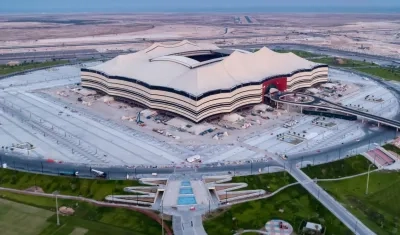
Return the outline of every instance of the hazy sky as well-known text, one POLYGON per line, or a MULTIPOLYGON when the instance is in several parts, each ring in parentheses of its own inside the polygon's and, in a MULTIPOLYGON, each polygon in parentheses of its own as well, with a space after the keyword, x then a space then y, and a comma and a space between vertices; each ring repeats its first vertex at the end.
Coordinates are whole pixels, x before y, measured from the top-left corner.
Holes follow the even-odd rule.
POLYGON ((253 8, 262 7, 259 9, 278 8, 283 9, 285 8, 292 9, 300 6, 304 8, 311 7, 327 7, 331 6, 338 7, 400 7, 400 0, 190 0, 102 0, 0 0, 0 11, 5 12, 10 11, 14 12, 18 11, 23 12, 72 11, 142 11, 144 10, 149 11, 153 10, 158 11, 162 10, 185 9, 209 9, 216 8, 220 9, 239 8, 253 8))

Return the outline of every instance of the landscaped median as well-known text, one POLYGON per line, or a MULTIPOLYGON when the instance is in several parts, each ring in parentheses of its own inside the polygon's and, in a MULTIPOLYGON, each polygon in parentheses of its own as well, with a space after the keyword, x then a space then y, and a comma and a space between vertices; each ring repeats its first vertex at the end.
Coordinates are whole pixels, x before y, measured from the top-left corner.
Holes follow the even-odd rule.
POLYGON ((345 177, 359 174, 367 172, 369 167, 371 171, 377 168, 374 165, 370 166, 372 163, 362 155, 356 155, 351 157, 342 159, 342 160, 332 162, 319 165, 312 166, 310 165, 302 169, 303 172, 307 174, 310 178, 315 179, 332 179, 345 177))
POLYGON ((384 149, 393 153, 394 153, 395 156, 399 157, 400 155, 400 149, 396 146, 392 144, 386 144, 382 146, 384 149))
POLYGON ((370 75, 382 78, 382 79, 389 80, 400 81, 400 68, 390 67, 384 67, 370 62, 340 58, 330 57, 326 56, 326 57, 314 59, 311 59, 313 62, 320 63, 342 68, 346 68, 358 71, 370 75))
POLYGON ((318 57, 322 56, 321 54, 317 54, 306 51, 298 50, 289 50, 275 49, 277 50, 273 50, 280 53, 288 53, 290 52, 297 55, 298 56, 303 58, 307 58, 318 57))
MULTIPOLYGON (((60 195, 58 201, 59 207, 65 206, 74 210, 74 214, 70 216, 61 216, 61 222, 62 226, 57 226, 55 216, 54 215, 46 219, 48 226, 39 234, 70 234, 77 227, 89 232, 85 234, 155 234, 161 232, 161 227, 158 214, 154 212, 135 208, 125 205, 121 205, 122 208, 117 204, 101 202, 108 195, 113 194, 124 194, 123 188, 127 186, 135 186, 140 185, 138 181, 126 180, 111 181, 98 179, 87 179, 71 177, 53 176, 28 173, 5 169, 0 169, 0 187, 15 189, 20 190, 19 192, 10 192, 10 190, 0 190, 0 194, 1 198, 50 211, 55 212, 55 197, 50 195, 56 192, 60 195), (71 199, 62 199, 63 195, 68 195, 76 197, 71 199), (91 201, 93 199, 98 201, 91 201)), ((10 230, 8 234, 25 234, 29 235, 31 233, 15 233, 15 226, 10 226, 10 230)), ((21 212, 8 209, 10 214, 21 214, 22 217, 26 216, 21 212)), ((3 210, 0 203, 0 212, 3 210)))
MULTIPOLYGON (((313 222, 327 226, 326 234, 342 234, 340 235, 352 234, 350 230, 343 224, 300 185, 295 185, 284 189, 272 197, 236 204, 226 208, 217 210, 207 217, 203 223, 208 235, 219 234, 217 235, 232 234, 233 229, 235 231, 243 229, 263 229, 267 221, 274 219, 281 219, 290 223, 297 233, 300 225, 305 221, 313 222)), ((279 173, 264 174, 252 176, 246 176, 234 177, 232 182, 244 182, 248 184, 247 189, 263 189, 271 193, 286 185, 296 181, 286 172, 277 172, 279 173)))
POLYGON ((54 60, 56 61, 38 62, 24 62, 18 65, 11 66, 9 65, 0 65, 0 76, 5 75, 31 70, 36 69, 44 68, 61 65, 67 64, 70 62, 66 60, 54 60))
POLYGON ((35 186, 45 193, 50 193, 57 191, 61 194, 65 195, 80 196, 97 200, 103 200, 107 195, 120 194, 126 194, 123 189, 130 186, 138 186, 142 185, 138 181, 130 180, 113 180, 91 179, 72 177, 51 176, 47 175, 29 173, 6 169, 0 169, 0 187, 4 187, 25 190, 32 190, 35 186))
MULTIPOLYGON (((368 195, 367 188, 368 168, 372 163, 360 155, 338 161, 321 165, 308 167, 302 170, 312 178, 323 179, 333 179, 341 177, 348 177, 354 175, 359 175, 347 179, 335 181, 321 181, 317 183, 323 188, 373 231, 377 234, 381 235, 390 234, 399 234, 400 218, 400 205, 397 201, 400 194, 400 173, 391 171, 380 170, 369 173, 368 195)), ((373 167, 369 168, 372 172, 373 167)))

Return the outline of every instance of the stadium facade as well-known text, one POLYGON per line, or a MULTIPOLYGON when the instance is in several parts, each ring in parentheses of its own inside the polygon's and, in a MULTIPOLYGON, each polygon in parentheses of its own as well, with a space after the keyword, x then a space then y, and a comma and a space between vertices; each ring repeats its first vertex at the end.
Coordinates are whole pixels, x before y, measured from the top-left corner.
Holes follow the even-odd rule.
POLYGON ((121 55, 102 64, 81 70, 82 86, 88 88, 95 89, 115 97, 132 100, 153 109, 176 113, 193 121, 198 122, 211 116, 231 112, 243 106, 261 103, 268 92, 275 91, 291 91, 310 87, 315 84, 328 81, 328 66, 314 63, 297 56, 292 53, 277 53, 265 47, 253 53, 247 51, 222 49, 212 44, 198 44, 187 41, 183 41, 172 45, 156 43, 148 48, 131 54, 121 55))

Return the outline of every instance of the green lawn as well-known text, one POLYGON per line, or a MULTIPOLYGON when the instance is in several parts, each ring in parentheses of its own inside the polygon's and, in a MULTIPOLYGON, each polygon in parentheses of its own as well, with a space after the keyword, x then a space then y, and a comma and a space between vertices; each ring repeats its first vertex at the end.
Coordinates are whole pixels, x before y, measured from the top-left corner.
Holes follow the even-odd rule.
POLYGON ((337 199, 365 224, 377 234, 381 235, 390 234, 399 234, 400 232, 398 228, 400 225, 400 205, 397 201, 400 194, 400 172, 375 172, 370 175, 369 191, 368 195, 365 194, 366 190, 366 183, 367 177, 366 175, 342 181, 328 182, 319 182, 320 185, 337 199))
POLYGON ((339 60, 336 58, 327 56, 327 57, 322 58, 312 59, 313 62, 319 63, 326 64, 339 67, 354 67, 373 66, 377 66, 376 64, 369 62, 360 61, 356 60, 349 59, 339 58, 340 59, 342 63, 339 63, 339 60))
POLYGON ((356 70, 369 74, 382 78, 386 80, 391 80, 400 81, 400 69, 394 69, 381 67, 377 67, 375 68, 356 68, 356 70))
POLYGON ((386 144, 382 146, 383 148, 389 151, 391 151, 399 155, 400 155, 400 149, 394 145, 392 144, 386 144))
MULTIPOLYGON (((3 198, 14 201, 37 207, 42 209, 36 209, 44 211, 41 215, 42 217, 49 214, 54 214, 46 220, 41 220, 44 224, 38 232, 31 234, 50 235, 68 235, 77 230, 87 230, 86 235, 107 235, 111 234, 120 235, 136 234, 140 235, 157 234, 161 232, 161 227, 158 223, 147 216, 138 212, 125 209, 100 207, 94 206, 87 203, 70 200, 59 199, 59 206, 67 206, 73 208, 76 213, 72 216, 60 216, 61 227, 56 225, 55 206, 55 200, 51 198, 40 197, 16 194, 7 192, 0 192, 3 198)), ((13 212, 16 218, 26 216, 15 209, 13 212)), ((29 235, 29 233, 17 233, 20 234, 29 235)), ((0 213, 0 221, 1 219, 1 211, 0 213)), ((31 222, 24 222, 30 224, 31 222)))
POLYGON ((283 190, 278 194, 270 198, 253 201, 231 206, 228 210, 215 212, 214 216, 204 222, 204 226, 208 235, 227 235, 233 234, 231 230, 248 229, 262 229, 266 222, 272 219, 282 219, 287 221, 293 226, 296 231, 303 220, 316 222, 327 226, 327 230, 326 235, 334 234, 341 235, 352 234, 344 225, 312 196, 300 185, 296 185, 283 190), (280 208, 284 210, 284 213, 279 212, 280 208))
POLYGON ((285 172, 280 172, 265 174, 247 176, 243 176, 233 177, 231 182, 234 183, 238 183, 242 182, 248 184, 248 187, 240 189, 238 190, 242 190, 246 189, 250 190, 257 189, 263 189, 269 192, 272 192, 288 184, 290 184, 296 182, 294 178, 290 176, 287 172, 283 171, 285 172))
POLYGON ((305 58, 318 57, 323 55, 312 53, 307 51, 295 50, 285 50, 279 49, 274 51, 281 53, 286 53, 291 52, 301 57, 305 58))
POLYGON ((380 77, 386 80, 391 80, 400 81, 400 69, 396 68, 390 68, 382 67, 370 62, 354 60, 341 58, 342 63, 339 63, 337 59, 333 57, 328 57, 327 55, 327 57, 315 59, 312 59, 313 62, 327 64, 332 66, 348 68, 352 69, 369 74, 375 76, 380 77))
POLYGON ((41 187, 46 193, 51 193, 58 190, 60 194, 81 196, 98 200, 104 200, 105 196, 113 194, 125 194, 122 188, 129 186, 136 186, 140 185, 138 181, 128 180, 112 180, 88 179, 59 176, 52 176, 22 172, 6 169, 0 169, 0 186, 5 187, 19 189, 26 189, 35 186, 41 187))
MULTIPOLYGON (((308 166, 302 169, 310 178, 315 179, 313 178, 326 179, 339 178, 359 174, 368 171, 368 168, 371 162, 361 155, 357 155, 352 157, 346 158, 338 161, 312 166, 308 166)), ((371 166, 370 170, 376 169, 376 166, 371 166)))
POLYGON ((38 62, 37 62, 29 63, 31 62, 23 63, 21 64, 16 66, 0 65, 0 75, 4 75, 27 70, 33 69, 46 67, 51 66, 60 65, 69 63, 69 61, 61 60, 57 60, 59 61, 38 62))
POLYGON ((25 205, 2 199, 0 199, 0 226, 2 235, 18 235, 22 234, 27 235, 36 235, 51 224, 46 220, 55 213, 44 209, 43 209, 25 205))

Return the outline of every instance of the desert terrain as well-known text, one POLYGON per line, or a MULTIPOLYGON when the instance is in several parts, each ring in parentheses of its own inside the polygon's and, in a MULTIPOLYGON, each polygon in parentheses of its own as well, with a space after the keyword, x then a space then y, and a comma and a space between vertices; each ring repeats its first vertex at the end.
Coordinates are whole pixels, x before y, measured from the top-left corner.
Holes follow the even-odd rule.
POLYGON ((224 46, 283 43, 305 44, 376 55, 381 55, 393 57, 400 57, 400 16, 396 14, 294 14, 216 13, 202 14, 198 13, 184 14, 173 13, 157 14, 100 14, 26 15, 6 15, 0 16, 0 54, 35 52, 79 50, 96 50, 101 52, 112 50, 138 50, 150 45, 155 41, 168 42, 173 42, 185 39, 213 43, 224 46))

